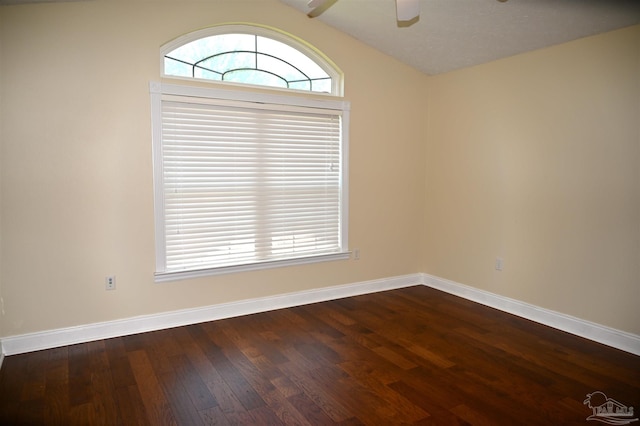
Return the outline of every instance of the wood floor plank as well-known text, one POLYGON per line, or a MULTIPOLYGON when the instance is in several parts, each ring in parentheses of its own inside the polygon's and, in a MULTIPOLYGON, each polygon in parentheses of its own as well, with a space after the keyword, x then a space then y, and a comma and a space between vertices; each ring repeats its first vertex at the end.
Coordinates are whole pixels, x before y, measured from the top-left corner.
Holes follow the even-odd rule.
MULTIPOLYGON (((249 315, 247 316, 238 318, 233 322, 231 327, 226 327, 225 331, 238 347, 246 349, 247 353, 250 349, 254 353, 266 358, 275 365, 289 361, 269 339, 264 336, 264 332, 272 331, 264 328, 265 321, 260 319, 260 315, 249 315)), ((268 316, 267 312, 264 316, 268 316)), ((270 322, 265 323, 270 325, 270 322)))
MULTIPOLYGON (((92 395, 90 359, 87 344, 77 344, 69 347, 69 402, 71 407, 82 406, 91 402, 92 395)), ((85 410, 83 406, 78 412, 84 412, 85 410)))
POLYGON ((439 393, 435 390, 430 393, 428 391, 415 389, 403 381, 399 381, 388 386, 402 396, 421 408, 430 415, 427 419, 436 421, 433 424, 461 425, 467 424, 454 413, 442 405, 435 402, 433 397, 439 393))
POLYGON ((279 310, 6 357, 0 373, 0 424, 77 425, 385 425, 390 424, 435 425, 585 425, 592 410, 583 403, 588 393, 599 391, 627 406, 640 407, 640 357, 574 336, 424 286, 417 286, 279 310))
POLYGON ((327 391, 315 378, 312 370, 305 369, 301 363, 296 363, 294 357, 291 362, 280 366, 283 371, 295 385, 297 388, 301 389, 305 396, 324 412, 334 422, 343 422, 353 417, 349 410, 335 397, 331 391, 327 391))
POLYGON ((129 386, 136 385, 135 375, 134 374, 128 357, 119 357, 110 359, 109 364, 111 368, 111 372, 112 380, 114 384, 114 388, 128 388, 129 386))
POLYGON ((69 347, 64 347, 60 348, 55 348, 49 351, 49 361, 46 372, 45 399, 45 410, 43 423, 54 425, 62 425, 69 424, 70 407, 69 398, 69 364, 68 353, 69 347))
POLYGON ((137 386, 133 385, 131 386, 114 388, 114 396, 116 403, 119 416, 124 426, 146 426, 151 425, 149 418, 145 410, 140 408, 145 406, 137 386))
POLYGON ((160 378, 160 383, 163 389, 172 413, 175 418, 177 424, 182 425, 188 425, 199 426, 204 424, 197 407, 191 398, 187 389, 180 379, 178 372, 166 372, 160 378))
POLYGON ((370 374, 369 370, 359 368, 361 364, 349 363, 343 363, 339 366, 361 386, 377 395, 383 396, 386 403, 390 404, 397 413, 394 417, 400 423, 414 423, 429 416, 429 414, 421 408, 408 400, 398 393, 394 391, 384 383, 377 379, 376 375, 370 374))
POLYGON ((211 343, 207 347, 205 353, 220 375, 246 410, 250 411, 265 405, 264 401, 234 364, 231 359, 244 357, 239 349, 229 343, 229 339, 224 336, 223 328, 216 324, 208 323, 203 326, 211 343))
POLYGON ((91 401, 95 418, 98 423, 102 422, 106 425, 116 425, 123 424, 118 407, 115 390, 105 345, 103 341, 96 341, 87 343, 90 361, 92 396, 91 401))
POLYGON ((186 355, 182 354, 171 357, 170 360, 174 366, 176 377, 181 383, 190 398, 193 405, 197 411, 205 410, 211 408, 216 407, 218 404, 214 397, 210 392, 199 374, 190 362, 186 355))
MULTIPOLYGON (((217 406, 208 409, 202 410, 199 413, 201 417, 204 424, 208 426, 211 425, 222 426, 231 425, 231 424, 225 414, 220 407, 221 406, 217 406)), ((237 424, 236 422, 232 424, 237 424)))
MULTIPOLYGON (((199 324, 194 326, 188 327, 188 331, 198 346, 198 350, 192 350, 188 352, 189 358, 205 384, 218 403, 225 420, 233 424, 250 424, 251 418, 248 412, 241 403, 215 367, 205 353, 215 344, 209 340, 207 335, 199 324)), ((207 424, 219 417, 217 410, 203 410, 201 415, 207 424)))
POLYGON ((303 393, 298 393, 288 397, 287 399, 292 406, 302 415, 308 424, 313 425, 325 425, 334 423, 331 419, 322 409, 303 393))
POLYGON ((143 406, 137 408, 143 410, 150 423, 156 425, 178 425, 166 396, 163 391, 163 377, 155 374, 147 353, 145 350, 136 350, 128 354, 132 369, 134 373, 136 385, 140 392, 142 398, 143 406))

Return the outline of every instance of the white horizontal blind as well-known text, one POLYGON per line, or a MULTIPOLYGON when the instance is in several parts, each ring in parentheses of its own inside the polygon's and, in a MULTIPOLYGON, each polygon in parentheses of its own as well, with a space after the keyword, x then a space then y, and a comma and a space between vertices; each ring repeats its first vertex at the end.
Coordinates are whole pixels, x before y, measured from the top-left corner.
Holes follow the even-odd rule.
POLYGON ((337 253, 342 250, 341 233, 341 111, 211 100, 206 102, 186 98, 166 97, 161 104, 161 141, 164 248, 164 273, 197 270, 274 261, 337 253))

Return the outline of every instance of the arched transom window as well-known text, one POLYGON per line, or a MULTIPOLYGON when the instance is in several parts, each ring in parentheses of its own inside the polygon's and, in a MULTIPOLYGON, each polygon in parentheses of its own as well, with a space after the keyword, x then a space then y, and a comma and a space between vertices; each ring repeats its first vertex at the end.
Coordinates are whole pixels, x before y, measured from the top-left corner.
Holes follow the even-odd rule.
POLYGON ((314 49, 280 32, 262 27, 246 25, 224 25, 203 30, 188 34, 166 45, 161 49, 162 57, 163 75, 168 76, 191 78, 280 88, 340 95, 341 85, 341 74, 333 64, 314 49))

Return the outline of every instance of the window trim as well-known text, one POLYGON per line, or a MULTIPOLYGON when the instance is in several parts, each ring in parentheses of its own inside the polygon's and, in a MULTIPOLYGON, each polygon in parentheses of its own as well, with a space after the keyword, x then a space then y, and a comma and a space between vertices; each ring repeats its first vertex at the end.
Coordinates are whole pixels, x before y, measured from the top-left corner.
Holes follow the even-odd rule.
POLYGON ((244 91, 169 84, 152 81, 149 86, 151 102, 153 163, 155 238, 155 255, 156 263, 155 282, 163 282, 215 275, 257 270, 338 260, 346 260, 350 258, 348 239, 349 205, 349 125, 350 103, 343 100, 306 98, 276 94, 257 93, 244 91), (340 111, 343 117, 341 154, 342 158, 341 189, 340 235, 342 251, 336 253, 254 263, 193 270, 164 272, 162 266, 166 263, 164 248, 166 244, 164 230, 164 194, 160 178, 163 174, 161 101, 165 95, 171 95, 188 97, 284 105, 340 111))
POLYGON ((229 23, 202 29, 178 37, 163 45, 160 49, 160 63, 161 77, 189 81, 205 82, 209 84, 220 84, 244 87, 252 87, 291 92, 304 93, 325 96, 343 96, 344 76, 341 70, 331 60, 309 44, 294 36, 274 28, 262 25, 250 23, 229 23), (185 77, 166 74, 164 70, 164 59, 166 54, 183 45, 202 38, 231 33, 255 35, 273 39, 293 47, 311 59, 331 77, 331 93, 316 92, 297 89, 255 85, 226 81, 221 81, 192 77, 185 77))

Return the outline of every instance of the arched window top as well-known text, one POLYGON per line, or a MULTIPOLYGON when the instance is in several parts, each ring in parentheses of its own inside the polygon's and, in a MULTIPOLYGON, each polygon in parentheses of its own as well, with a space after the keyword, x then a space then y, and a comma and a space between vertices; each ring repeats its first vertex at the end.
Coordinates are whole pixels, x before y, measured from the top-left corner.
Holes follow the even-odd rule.
POLYGON ((240 24, 213 27, 191 33, 165 44, 161 49, 162 71, 164 76, 200 79, 281 88, 295 90, 342 95, 342 75, 335 65, 315 49, 293 37, 275 30, 259 26, 240 24))

